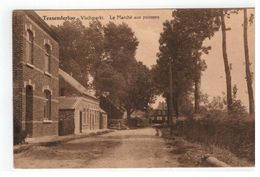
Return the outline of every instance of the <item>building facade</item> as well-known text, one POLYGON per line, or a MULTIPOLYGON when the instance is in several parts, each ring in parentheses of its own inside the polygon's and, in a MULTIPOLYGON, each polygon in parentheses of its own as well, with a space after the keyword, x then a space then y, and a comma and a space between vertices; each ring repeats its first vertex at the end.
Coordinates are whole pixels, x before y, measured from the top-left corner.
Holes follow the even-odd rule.
POLYGON ((59 84, 60 88, 59 105, 59 135, 74 134, 79 134, 90 130, 105 129, 107 128, 107 116, 106 112, 101 109, 99 105, 99 100, 75 79, 70 75, 60 69, 59 72, 59 84))
POLYGON ((154 109, 152 114, 150 118, 151 118, 152 123, 163 123, 168 121, 168 118, 167 113, 168 115, 167 108, 167 104, 164 102, 159 102, 157 109, 154 109))
POLYGON ((13 96, 14 94, 13 101, 14 105, 13 109, 14 121, 14 135, 18 135, 21 131, 26 132, 27 137, 36 137, 43 136, 58 135, 58 107, 59 85, 58 77, 59 59, 59 40, 57 36, 41 18, 33 11, 14 11, 13 14, 13 96))

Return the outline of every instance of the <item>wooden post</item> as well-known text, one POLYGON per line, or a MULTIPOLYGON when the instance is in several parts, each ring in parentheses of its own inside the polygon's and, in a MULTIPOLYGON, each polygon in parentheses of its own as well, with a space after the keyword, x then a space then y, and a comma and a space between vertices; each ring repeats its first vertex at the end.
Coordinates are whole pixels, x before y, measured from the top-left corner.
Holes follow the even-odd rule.
POLYGON ((222 161, 221 161, 214 157, 207 155, 204 157, 206 162, 210 165, 216 167, 231 167, 229 165, 222 161))

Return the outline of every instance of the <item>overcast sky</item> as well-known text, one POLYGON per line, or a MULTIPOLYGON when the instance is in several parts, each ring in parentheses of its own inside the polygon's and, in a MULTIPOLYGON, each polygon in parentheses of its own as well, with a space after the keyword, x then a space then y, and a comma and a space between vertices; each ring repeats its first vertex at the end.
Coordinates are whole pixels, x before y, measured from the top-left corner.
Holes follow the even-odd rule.
MULTIPOLYGON (((165 10, 160 9, 156 10, 83 10, 71 11, 36 11, 43 18, 45 16, 45 21, 50 25, 60 25, 65 21, 61 20, 46 20, 46 17, 59 17, 61 16, 66 17, 68 16, 77 18, 81 18, 81 16, 90 17, 104 17, 100 21, 104 25, 111 21, 117 24, 124 22, 128 24, 133 30, 139 41, 139 44, 136 55, 137 60, 141 61, 148 66, 156 64, 156 54, 159 50, 158 49, 159 45, 158 41, 162 30, 162 24, 165 20, 173 18, 171 16, 172 10, 165 10), (128 16, 132 16, 132 19, 119 19, 112 20, 109 18, 113 16, 117 17, 117 15, 128 16), (133 19, 136 16, 156 16, 152 19, 133 19)), ((248 103, 247 90, 245 76, 244 54, 243 41, 243 29, 242 25, 243 21, 243 13, 241 12, 238 14, 231 15, 231 19, 226 19, 226 26, 231 28, 231 30, 227 32, 227 48, 229 61, 232 63, 232 68, 231 72, 232 76, 232 84, 236 84, 238 88, 238 98, 248 107, 248 103)), ((205 45, 209 45, 213 48, 208 55, 204 55, 202 58, 206 60, 207 66, 207 70, 203 73, 201 86, 201 90, 205 93, 209 94, 211 97, 220 95, 226 91, 224 67, 222 53, 222 39, 221 32, 216 32, 213 38, 205 41, 205 45)), ((248 35, 250 59, 254 67, 254 24, 248 27, 248 35)), ((84 25, 88 26, 89 20, 82 20, 84 25)), ((158 102, 163 99, 159 97, 153 107, 156 107, 158 102)), ((248 10, 248 14, 253 13, 253 10, 248 10)))

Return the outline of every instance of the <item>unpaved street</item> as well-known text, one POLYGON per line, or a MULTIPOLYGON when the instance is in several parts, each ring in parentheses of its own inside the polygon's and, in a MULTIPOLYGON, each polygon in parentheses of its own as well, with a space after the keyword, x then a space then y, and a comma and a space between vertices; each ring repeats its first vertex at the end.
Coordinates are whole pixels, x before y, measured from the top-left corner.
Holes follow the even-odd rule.
POLYGON ((170 153, 171 148, 167 146, 162 138, 156 135, 155 129, 151 128, 144 128, 146 129, 125 130, 117 131, 103 135, 78 139, 70 141, 66 143, 57 144, 46 146, 34 146, 29 149, 15 155, 15 167, 22 168, 32 168, 36 167, 41 168, 103 168, 115 167, 113 168, 126 167, 178 167, 177 157, 170 153))

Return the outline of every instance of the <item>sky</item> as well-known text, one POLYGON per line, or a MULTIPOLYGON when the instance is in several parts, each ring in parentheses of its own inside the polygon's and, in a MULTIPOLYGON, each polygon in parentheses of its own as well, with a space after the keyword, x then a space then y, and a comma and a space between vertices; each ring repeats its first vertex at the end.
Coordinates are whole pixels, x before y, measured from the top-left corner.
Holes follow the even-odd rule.
MULTIPOLYGON (((82 22, 87 27, 91 19, 89 18, 98 18, 101 22, 104 25, 111 21, 117 24, 124 22, 128 24, 131 27, 139 41, 139 45, 136 54, 137 60, 141 61, 149 67, 156 64, 156 55, 158 52, 160 34, 163 30, 163 21, 172 19, 172 9, 155 9, 145 10, 141 9, 139 10, 72 10, 66 11, 60 10, 46 11, 48 10, 40 11, 36 11, 45 21, 48 25, 61 25, 65 21, 63 20, 52 19, 54 18, 62 16, 66 18, 81 18, 82 15, 86 18, 82 22), (141 17, 141 19, 134 19, 134 17, 141 17), (146 19, 142 19, 145 15, 146 19)), ((233 14, 230 19, 226 19, 226 27, 230 27, 231 31, 227 31, 227 47, 228 59, 232 66, 231 74, 232 76, 232 85, 236 84, 238 89, 237 97, 241 100, 246 107, 248 107, 248 102, 247 89, 245 77, 244 52, 243 43, 243 13, 239 11, 239 14, 233 14)), ((220 30, 209 40, 204 41, 204 45, 213 47, 212 48, 208 55, 203 55, 202 58, 207 62, 207 69, 203 73, 201 83, 201 91, 208 94, 211 98, 214 96, 221 96, 223 92, 226 92, 225 76, 223 59, 222 54, 222 35, 220 30)), ((254 24, 248 26, 248 37, 250 62, 252 62, 251 71, 254 71, 254 24)), ((162 97, 158 96, 157 101, 151 106, 156 107, 159 101, 163 101, 162 97)), ((253 9, 248 9, 248 18, 251 13, 255 13, 253 9)))

